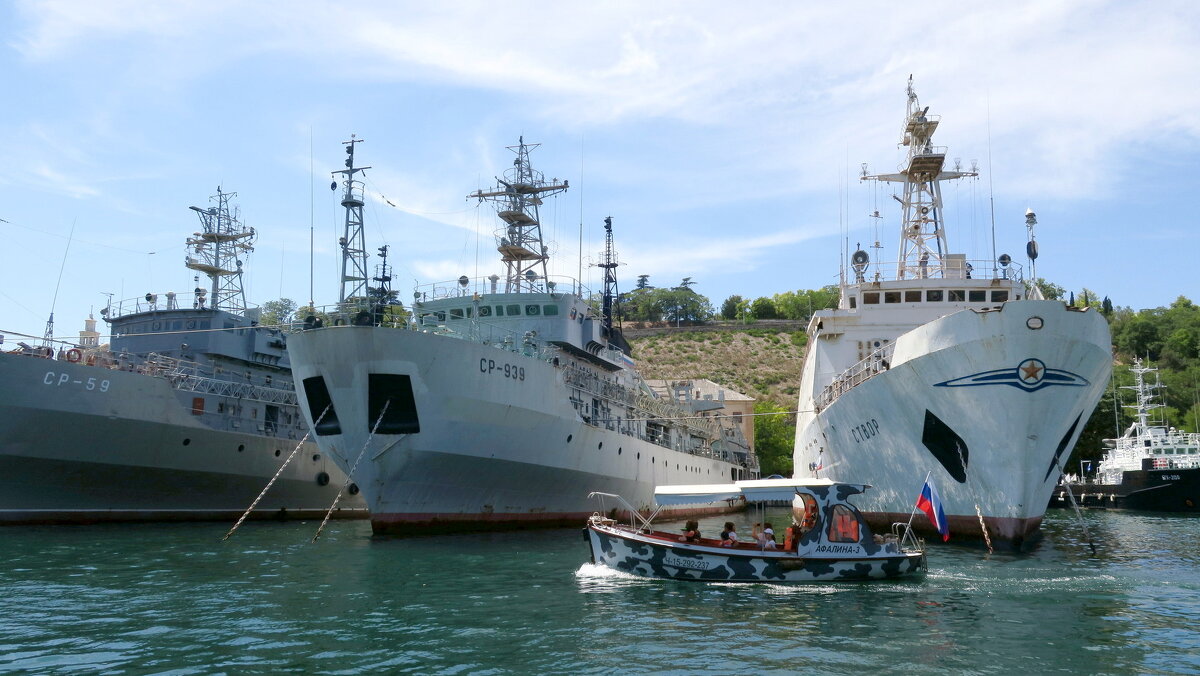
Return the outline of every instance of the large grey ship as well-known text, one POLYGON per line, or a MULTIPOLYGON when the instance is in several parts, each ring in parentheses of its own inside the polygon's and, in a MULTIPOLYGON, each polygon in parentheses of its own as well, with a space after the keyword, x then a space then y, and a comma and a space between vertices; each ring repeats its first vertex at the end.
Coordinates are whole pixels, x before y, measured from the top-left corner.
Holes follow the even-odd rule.
MULTIPOLYGON (((507 273, 473 281, 469 278, 418 288, 409 321, 388 320, 389 309, 377 303, 389 295, 368 287, 362 226, 363 184, 355 179, 354 140, 347 142, 347 169, 341 171, 346 218, 340 303, 318 329, 316 316, 308 317, 307 329, 291 337, 293 371, 303 393, 300 404, 314 425, 317 442, 363 488, 374 532, 407 533, 577 525, 599 506, 587 496, 593 491, 622 494, 638 509, 652 509, 656 484, 720 484, 758 476, 758 461, 718 399, 696 399, 690 386, 666 397, 657 395, 640 376, 612 315, 617 297, 611 221, 606 221, 605 290, 598 308, 577 280, 553 280, 547 276, 548 247, 543 244, 538 208, 548 196, 564 191, 568 183, 545 179, 528 161, 535 144, 518 143, 513 164, 494 190, 476 192, 469 197, 495 203, 499 220, 496 245, 507 273)), ((667 508, 675 516, 730 508, 698 503, 667 508)))
MULTIPOLYGON (((285 335, 278 328, 257 325, 257 309, 247 309, 241 281, 242 258, 252 250, 255 231, 240 224, 228 194, 219 189, 210 208, 195 207, 203 228, 187 240, 186 266, 196 272, 193 294, 149 293, 134 300, 111 303, 100 312, 111 333, 110 343, 102 346, 92 318, 76 344, 53 341, 49 333, 39 346, 17 341, 16 349, 0 351, 0 523, 77 523, 122 521, 237 519, 278 473, 278 477, 250 518, 306 518, 324 515, 345 483, 345 475, 308 440, 290 374, 285 335), (202 288, 201 273, 211 282, 202 288)), ((365 506, 352 483, 336 517, 366 517, 365 506)))

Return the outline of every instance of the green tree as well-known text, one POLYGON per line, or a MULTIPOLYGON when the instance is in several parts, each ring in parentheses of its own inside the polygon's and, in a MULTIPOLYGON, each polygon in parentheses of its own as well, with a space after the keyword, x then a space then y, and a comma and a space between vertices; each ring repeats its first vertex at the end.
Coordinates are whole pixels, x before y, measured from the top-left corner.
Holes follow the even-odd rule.
POLYGON ((796 425, 794 412, 790 409, 763 401, 755 402, 754 410, 756 414, 754 423, 755 437, 755 450, 759 459, 762 476, 778 474, 785 476, 792 476, 792 454, 794 446, 796 425))
POLYGON ((1056 300, 1061 299, 1066 292, 1064 288, 1039 277, 1034 281, 1037 286, 1046 300, 1056 300))
POLYGON ((281 299, 264 302, 260 307, 260 315, 259 324, 265 326, 279 326, 287 324, 293 321, 294 314, 298 306, 296 302, 289 298, 279 298, 281 299))
POLYGON ((778 315, 775 305, 772 299, 767 297, 761 297, 754 300, 751 305, 751 312, 756 319, 775 319, 778 315))
POLYGON ((730 295, 723 303, 721 309, 721 318, 729 320, 733 320, 739 318, 739 307, 744 299, 739 295, 730 295))

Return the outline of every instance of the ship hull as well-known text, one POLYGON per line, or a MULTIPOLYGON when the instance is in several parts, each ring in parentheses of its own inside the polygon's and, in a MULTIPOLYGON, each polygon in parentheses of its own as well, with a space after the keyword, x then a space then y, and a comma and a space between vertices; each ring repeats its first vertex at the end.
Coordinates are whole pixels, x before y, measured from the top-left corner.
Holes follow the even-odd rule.
MULTIPOLYGON (((165 379, 142 374, 14 354, 0 354, 0 524, 131 521, 234 520, 242 514, 278 472, 278 479, 257 506, 250 518, 311 518, 326 513, 346 476, 310 442, 305 442, 280 474, 279 469, 299 444, 299 439, 212 429, 202 424, 165 379)), ((344 498, 334 517, 363 518, 366 512, 360 497, 344 498)))
MULTIPOLYGON (((1194 513, 1200 512, 1200 469, 1195 468, 1179 469, 1133 470, 1123 472, 1121 484, 1071 484, 1071 491, 1078 505, 1089 508, 1121 509, 1139 511, 1194 513)), ((1055 491, 1050 504, 1051 507, 1070 507, 1070 499, 1061 487, 1055 491)))
MULTIPOLYGON (((420 332, 368 327, 336 327, 303 332, 289 341, 294 379, 306 390, 312 378, 323 378, 339 422, 339 432, 316 436, 320 449, 350 472, 366 498, 376 533, 417 533, 574 525, 601 506, 588 493, 595 491, 620 494, 638 509, 652 510, 654 485, 723 483, 744 477, 739 467, 714 458, 670 449, 619 431, 617 424, 588 425, 571 406, 564 365, 468 341, 420 332), (403 376, 411 383, 412 423, 419 431, 403 434, 370 433, 378 418, 370 415, 369 384, 372 374, 403 376)), ((706 505, 677 508, 670 514, 680 516, 730 510, 706 505)), ((304 395, 301 403, 310 421, 322 415, 304 395)))
MULTIPOLYGON (((1111 367, 1108 325, 1095 312, 1068 312, 1061 302, 1014 301, 993 312, 957 311, 898 336, 891 367, 851 388, 816 414, 811 400, 802 401, 797 434, 796 473, 819 467, 818 474, 837 481, 868 481, 875 488, 861 498, 859 506, 873 528, 882 529, 894 521, 909 521, 927 473, 940 493, 952 536, 957 540, 986 540, 1024 549, 1036 542, 1044 511, 1060 475, 1059 463, 1065 462, 1104 389, 1111 367)), ((913 521, 918 530, 932 537, 934 531, 923 516, 913 521)))

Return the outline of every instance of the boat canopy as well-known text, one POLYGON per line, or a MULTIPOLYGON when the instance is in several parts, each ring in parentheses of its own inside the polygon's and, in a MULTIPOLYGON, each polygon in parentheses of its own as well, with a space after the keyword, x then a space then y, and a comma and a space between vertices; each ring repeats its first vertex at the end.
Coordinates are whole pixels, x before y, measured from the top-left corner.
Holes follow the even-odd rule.
MULTIPOLYGON (((798 478, 794 479, 767 479, 739 481, 731 484, 677 485, 657 486, 655 492, 655 501, 660 506, 709 503, 742 498, 748 502, 789 501, 797 494, 797 489, 834 486, 839 483, 828 479, 798 478)), ((860 493, 867 486, 859 484, 845 484, 854 486, 860 493)))

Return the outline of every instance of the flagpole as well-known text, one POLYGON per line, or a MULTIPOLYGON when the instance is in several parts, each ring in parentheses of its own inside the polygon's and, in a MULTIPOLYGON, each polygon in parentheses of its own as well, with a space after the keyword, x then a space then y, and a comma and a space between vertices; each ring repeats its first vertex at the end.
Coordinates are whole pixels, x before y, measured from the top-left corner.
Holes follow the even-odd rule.
MULTIPOLYGON (((910 518, 907 525, 907 529, 911 531, 911 524, 918 510, 917 504, 914 504, 914 507, 910 515, 910 518)), ((931 477, 931 469, 927 474, 923 483, 923 487, 928 482, 931 477)))

